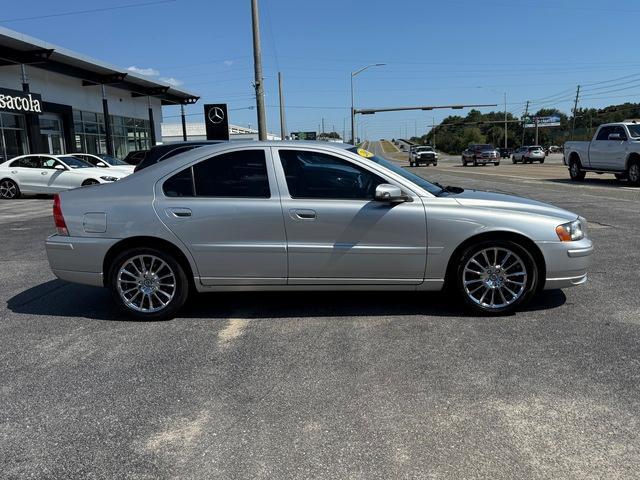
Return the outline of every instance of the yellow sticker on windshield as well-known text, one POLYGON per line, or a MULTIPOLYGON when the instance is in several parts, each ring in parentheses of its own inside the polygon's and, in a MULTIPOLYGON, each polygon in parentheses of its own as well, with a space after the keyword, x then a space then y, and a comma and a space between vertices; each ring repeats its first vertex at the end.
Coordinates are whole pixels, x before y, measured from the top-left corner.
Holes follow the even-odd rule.
POLYGON ((362 148, 358 148, 357 153, 361 156, 365 158, 369 158, 374 156, 374 154, 362 148))

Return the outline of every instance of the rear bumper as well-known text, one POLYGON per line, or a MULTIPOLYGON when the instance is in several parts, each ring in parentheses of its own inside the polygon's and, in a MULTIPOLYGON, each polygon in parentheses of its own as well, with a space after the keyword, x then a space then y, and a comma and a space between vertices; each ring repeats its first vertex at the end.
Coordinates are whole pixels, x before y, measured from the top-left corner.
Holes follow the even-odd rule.
POLYGON ((575 242, 539 242, 537 243, 541 250, 545 259, 546 267, 546 277, 544 289, 551 289, 564 288, 581 285, 586 282, 588 268, 591 262, 591 256, 594 250, 593 245, 590 239, 585 239, 575 242))
POLYGON ((119 239, 84 237, 72 237, 56 235, 49 236, 45 243, 46 252, 50 267, 55 276, 66 281, 96 286, 103 286, 103 263, 107 252, 119 239))

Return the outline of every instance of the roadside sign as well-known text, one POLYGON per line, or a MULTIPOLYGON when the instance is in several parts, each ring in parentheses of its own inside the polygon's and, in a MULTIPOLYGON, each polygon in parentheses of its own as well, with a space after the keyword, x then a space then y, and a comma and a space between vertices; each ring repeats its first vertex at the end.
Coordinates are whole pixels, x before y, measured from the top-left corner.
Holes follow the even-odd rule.
POLYGON ((293 140, 317 140, 317 133, 315 132, 292 132, 290 133, 292 141, 293 140))
MULTIPOLYGON (((554 115, 553 116, 537 117, 537 124, 538 128, 560 126, 560 120, 561 122, 560 116, 554 115)), ((536 128, 536 117, 527 117, 526 122, 524 126, 526 128, 536 128)))

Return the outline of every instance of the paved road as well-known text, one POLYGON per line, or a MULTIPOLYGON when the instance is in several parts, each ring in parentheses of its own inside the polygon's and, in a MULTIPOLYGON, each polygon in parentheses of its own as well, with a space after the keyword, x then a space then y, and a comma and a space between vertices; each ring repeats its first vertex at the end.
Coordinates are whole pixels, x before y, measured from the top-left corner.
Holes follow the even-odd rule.
POLYGON ((166 322, 133 323, 116 312, 104 290, 66 284, 51 277, 43 251, 43 238, 53 231, 49 198, 0 203, 0 299, 0 478, 162 478, 281 479, 568 478, 636 478, 640 467, 640 301, 637 270, 640 263, 640 189, 629 189, 599 177, 577 186, 566 181, 566 172, 559 165, 470 168, 456 167, 454 159, 438 166, 412 169, 442 183, 512 192, 552 202, 589 217, 597 248, 589 283, 581 288, 543 293, 523 313, 496 319, 470 317, 438 294, 316 293, 212 294, 193 298, 181 318, 166 322))

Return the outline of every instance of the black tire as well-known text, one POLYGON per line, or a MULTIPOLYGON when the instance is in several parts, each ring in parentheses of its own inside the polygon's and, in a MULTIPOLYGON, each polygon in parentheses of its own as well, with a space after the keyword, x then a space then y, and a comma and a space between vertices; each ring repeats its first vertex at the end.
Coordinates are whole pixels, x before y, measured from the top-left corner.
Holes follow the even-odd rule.
POLYGON ((581 168, 580 160, 572 159, 569 164, 569 172, 571 180, 576 181, 580 181, 584 180, 586 173, 581 168))
POLYGON ((98 183, 100 182, 94 179, 86 179, 82 184, 82 186, 88 186, 100 184, 98 183))
MULTIPOLYGON (((451 279, 458 297, 463 303, 467 309, 475 313, 486 315, 501 315, 510 313, 528 302, 537 290, 539 282, 538 266, 529 252, 519 244, 512 241, 495 239, 483 241, 467 248, 458 259, 452 271, 456 279, 451 279), (494 307, 478 302, 477 298, 486 290, 488 295, 493 295, 497 297, 497 302, 501 302, 498 288, 493 289, 485 285, 484 280, 467 280, 471 286, 465 287, 465 268, 472 258, 489 248, 488 258, 493 262, 492 253, 497 249, 498 257, 494 263, 506 260, 506 272, 501 272, 498 277, 507 275, 514 280, 508 284, 519 295, 513 300, 503 305, 494 307), (520 268, 517 262, 523 264, 526 275, 526 282, 523 276, 516 276, 511 263, 516 260, 516 269, 520 268), (468 293, 475 287, 476 283, 481 284, 479 292, 468 293), (515 288, 515 280, 519 280, 524 284, 515 288), (511 252, 511 256, 506 256, 506 251, 511 252), (476 300, 471 299, 475 296, 476 300)), ((505 298, 511 296, 507 291, 505 298)), ((468 275, 476 275, 472 273, 468 275)))
POLYGON ((500 162, 493 162, 494 167, 495 166, 499 166, 500 164, 500 162))
POLYGON ((433 164, 434 167, 438 165, 438 162, 436 161, 434 161, 433 164))
MULTIPOLYGON (((152 248, 137 247, 123 251, 114 260, 109 268, 108 281, 107 285, 116 304, 128 315, 137 320, 156 321, 172 319, 185 302, 189 293, 189 282, 184 269, 172 255, 160 250, 152 248), (142 258, 142 263, 136 262, 141 272, 143 264, 152 271, 153 263, 149 265, 149 257, 154 257, 161 260, 167 267, 162 266, 157 270, 158 274, 152 281, 152 276, 148 280, 152 282, 161 280, 171 273, 174 280, 174 289, 165 291, 166 297, 157 295, 159 289, 164 288, 158 286, 154 292, 156 298, 169 298, 168 302, 160 308, 153 311, 144 311, 144 298, 141 302, 141 308, 136 308, 125 301, 126 293, 122 293, 122 283, 140 291, 131 293, 136 297, 128 297, 132 301, 136 300, 143 287, 138 283, 138 279, 145 281, 130 274, 126 275, 120 272, 124 265, 131 261, 142 258)), ((153 303, 149 303, 147 310, 153 309, 153 303)), ((150 294, 148 302, 153 302, 150 294)), ((146 297, 143 292, 142 298, 146 297)))
POLYGON ((540 162, 540 164, 543 164, 545 161, 545 159, 541 159, 540 162))
POLYGON ((635 159, 630 161, 626 176, 630 184, 634 186, 640 186, 640 160, 635 159))
POLYGON ((0 199, 11 200, 20 198, 21 194, 18 184, 9 178, 0 180, 0 199))
POLYGON ((512 162, 513 164, 517 164, 517 160, 516 160, 515 156, 516 155, 512 156, 512 162))
POLYGON ((409 166, 412 167, 414 166, 414 163, 411 161, 409 161, 409 166))
POLYGON ((467 162, 463 157, 462 163, 465 168, 467 166, 467 162))
POLYGON ((477 159, 474 155, 473 160, 473 166, 476 167, 478 166, 477 159))

